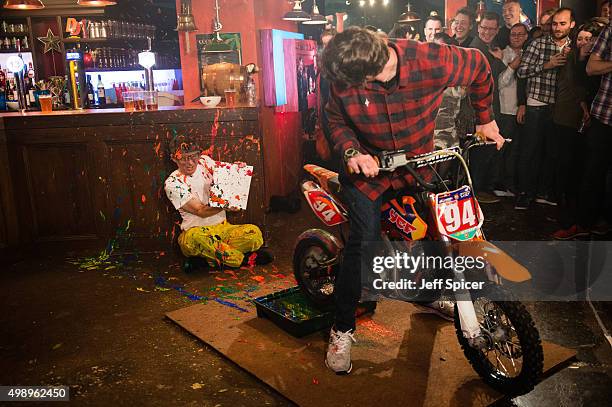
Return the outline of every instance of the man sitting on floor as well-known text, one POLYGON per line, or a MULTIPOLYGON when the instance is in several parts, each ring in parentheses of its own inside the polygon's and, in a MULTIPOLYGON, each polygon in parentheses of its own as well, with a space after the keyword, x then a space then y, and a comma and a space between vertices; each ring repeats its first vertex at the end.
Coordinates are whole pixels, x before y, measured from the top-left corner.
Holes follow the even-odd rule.
MULTIPOLYGON (((200 147, 183 136, 179 136, 170 141, 169 148, 171 159, 178 167, 165 181, 165 191, 168 198, 179 212, 182 218, 181 231, 178 242, 183 254, 189 257, 202 257, 212 266, 221 264, 232 267, 238 267, 249 260, 252 253, 256 253, 255 264, 266 264, 272 261, 272 255, 261 249, 263 242, 262 231, 255 225, 250 224, 240 225, 233 225, 227 222, 225 210, 208 205, 215 163, 210 157, 202 153, 200 147)), ((230 212, 236 210, 229 207, 230 212)))

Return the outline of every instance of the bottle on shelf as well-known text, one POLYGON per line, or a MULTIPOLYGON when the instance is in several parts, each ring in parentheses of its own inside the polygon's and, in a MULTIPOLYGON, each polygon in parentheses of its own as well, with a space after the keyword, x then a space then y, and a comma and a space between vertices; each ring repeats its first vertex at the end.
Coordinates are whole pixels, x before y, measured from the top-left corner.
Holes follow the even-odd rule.
POLYGON ((29 41, 27 36, 24 36, 22 42, 22 48, 27 50, 28 49, 30 48, 29 41))
POLYGON ((27 73, 27 76, 33 81, 35 81, 35 73, 32 62, 29 62, 27 73))
POLYGON ((248 79, 246 94, 247 92, 247 101, 248 105, 252 107, 256 107, 257 105, 257 96, 255 84, 253 77, 248 79))
POLYGON ((91 76, 87 74, 87 103, 90 108, 94 107, 96 103, 95 98, 95 94, 93 86, 91 82, 91 76))
POLYGON ((32 108, 37 107, 36 93, 38 89, 35 82, 34 77, 26 79, 26 101, 28 106, 32 108))
POLYGON ((36 107, 36 94, 37 88, 35 80, 35 72, 33 68, 32 62, 30 62, 27 68, 27 74, 25 79, 26 83, 26 103, 31 107, 36 107))
POLYGON ((4 72, 1 68, 1 65, 0 68, 0 111, 3 111, 7 109, 6 102, 6 76, 4 72))
POLYGON ((15 102, 19 100, 18 93, 18 92, 14 78, 9 77, 7 83, 7 98, 6 96, 7 101, 11 102, 15 102))
POLYGON ((64 86, 62 92, 62 96, 63 102, 65 106, 70 107, 71 105, 71 98, 69 86, 70 87, 68 76, 69 75, 65 75, 65 81, 64 86))
POLYGON ((102 79, 100 74, 98 74, 97 94, 98 98, 98 103, 100 107, 104 107, 106 104, 106 97, 104 84, 102 83, 102 79))

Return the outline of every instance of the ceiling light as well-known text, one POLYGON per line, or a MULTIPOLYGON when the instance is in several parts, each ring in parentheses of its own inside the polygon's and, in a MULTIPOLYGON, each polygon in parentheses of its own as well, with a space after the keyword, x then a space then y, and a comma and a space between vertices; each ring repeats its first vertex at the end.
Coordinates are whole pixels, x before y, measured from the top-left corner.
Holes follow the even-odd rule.
POLYGON ((322 25, 327 24, 327 20, 325 17, 320 14, 318 7, 315 0, 314 3, 312 13, 310 17, 310 20, 302 22, 304 23, 302 24, 309 25, 322 25))
POLYGON ((303 0, 294 0, 294 6, 293 10, 289 11, 284 15, 283 20, 290 21, 302 22, 307 21, 311 19, 310 15, 302 10, 301 4, 303 0))
POLYGON ((7 9, 28 10, 42 9, 45 7, 41 0, 6 0, 3 7, 7 9))
POLYGON ((77 4, 81 6, 88 7, 100 7, 109 6, 117 4, 118 3, 114 0, 77 0, 77 4))

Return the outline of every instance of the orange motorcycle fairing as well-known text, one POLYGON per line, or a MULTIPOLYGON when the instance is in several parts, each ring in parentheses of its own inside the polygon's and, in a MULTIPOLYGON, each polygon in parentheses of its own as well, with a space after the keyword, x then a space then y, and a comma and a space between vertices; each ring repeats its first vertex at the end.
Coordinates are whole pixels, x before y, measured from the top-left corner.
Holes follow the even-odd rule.
POLYGON ((345 212, 339 204, 337 204, 333 197, 313 182, 309 185, 303 184, 302 188, 307 202, 317 217, 327 226, 333 226, 348 222, 345 212))

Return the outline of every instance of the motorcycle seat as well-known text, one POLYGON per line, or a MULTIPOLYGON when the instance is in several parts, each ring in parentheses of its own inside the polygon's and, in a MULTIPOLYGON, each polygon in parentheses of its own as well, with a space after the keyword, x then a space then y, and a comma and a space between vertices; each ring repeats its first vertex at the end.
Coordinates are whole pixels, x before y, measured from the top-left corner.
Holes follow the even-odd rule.
POLYGON ((341 187, 339 180, 338 173, 316 165, 312 164, 308 164, 304 166, 305 170, 316 178, 323 189, 328 192, 334 194, 338 193, 340 191, 341 187))

